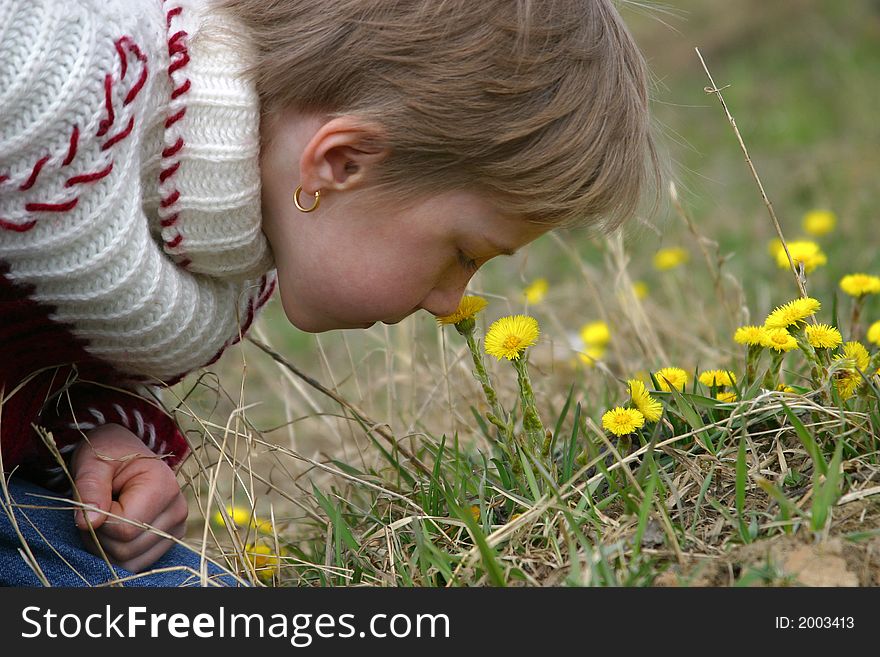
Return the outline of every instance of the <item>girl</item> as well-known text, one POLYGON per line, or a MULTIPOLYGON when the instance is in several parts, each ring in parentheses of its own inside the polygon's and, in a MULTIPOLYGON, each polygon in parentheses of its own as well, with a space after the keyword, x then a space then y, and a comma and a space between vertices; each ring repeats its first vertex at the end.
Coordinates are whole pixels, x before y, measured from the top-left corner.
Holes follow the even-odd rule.
MULTIPOLYGON (((332 0, 0 0, 0 440, 4 472, 17 471, 9 492, 21 504, 21 485, 72 486, 87 511, 74 514, 85 547, 132 573, 154 564, 183 532, 187 506, 173 473, 189 449, 181 433, 149 393, 156 384, 174 384, 190 371, 214 362, 244 334, 277 285, 286 315, 296 328, 313 332, 397 322, 420 309, 439 315, 453 312, 469 280, 482 264, 500 254, 509 254, 556 226, 616 226, 631 213, 657 168, 649 125, 644 62, 610 0, 332 0)), ((2 528, 4 563, 18 563, 12 582, 32 576, 18 555, 19 539, 10 521, 2 528)))

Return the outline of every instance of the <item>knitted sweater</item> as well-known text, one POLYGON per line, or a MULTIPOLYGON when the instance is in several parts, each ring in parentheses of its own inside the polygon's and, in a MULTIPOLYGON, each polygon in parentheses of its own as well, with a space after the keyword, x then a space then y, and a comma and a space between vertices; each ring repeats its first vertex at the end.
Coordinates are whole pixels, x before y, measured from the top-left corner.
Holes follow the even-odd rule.
POLYGON ((207 14, 202 0, 0 0, 0 403, 0 444, 5 472, 18 466, 55 476, 60 471, 34 426, 49 429, 62 454, 69 453, 89 429, 110 422, 126 425, 174 467, 187 453, 187 445, 173 420, 144 395, 157 383, 173 384, 190 371, 215 361, 247 328, 274 288, 271 253, 260 229, 259 108, 256 92, 242 77, 243 55, 219 17, 207 14))

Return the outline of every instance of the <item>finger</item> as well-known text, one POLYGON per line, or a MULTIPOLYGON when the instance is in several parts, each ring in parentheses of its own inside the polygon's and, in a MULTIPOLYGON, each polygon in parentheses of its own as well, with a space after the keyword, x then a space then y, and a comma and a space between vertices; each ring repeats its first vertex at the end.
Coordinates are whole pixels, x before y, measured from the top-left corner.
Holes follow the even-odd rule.
MULTIPOLYGON (((167 509, 172 508, 186 517, 186 502, 181 493, 179 485, 173 473, 164 463, 157 461, 146 461, 142 463, 143 469, 138 474, 127 479, 118 493, 118 500, 112 503, 111 510, 118 515, 134 522, 134 524, 118 520, 109 521, 103 526, 105 536, 125 542, 133 540, 144 531, 137 523, 158 526, 157 520, 167 509)), ((167 527, 178 523, 179 518, 173 523, 166 523, 167 527)))
MULTIPOLYGON (((174 545, 175 541, 150 533, 148 537, 156 539, 140 551, 132 551, 130 544, 123 544, 118 548, 114 548, 109 539, 99 538, 103 552, 112 563, 132 572, 138 572, 151 565, 163 555, 174 545)), ((102 556, 102 552, 95 544, 90 534, 83 534, 83 540, 88 551, 98 556, 102 556)), ((185 522, 166 532, 176 538, 181 538, 185 533, 185 522)))
MULTIPOLYGON (((83 503, 107 511, 111 510, 114 466, 96 458, 87 445, 76 463, 74 483, 83 503)), ((104 523, 107 516, 99 511, 78 509, 75 514, 75 523, 79 529, 86 530, 90 524, 95 530, 104 523)))
POLYGON ((137 533, 131 539, 125 540, 120 539, 110 530, 114 528, 112 519, 105 524, 97 534, 100 541, 106 552, 117 562, 129 561, 147 552, 156 544, 164 540, 163 535, 168 533, 176 538, 181 538, 185 529, 186 519, 188 510, 185 498, 181 495, 172 505, 156 518, 149 529, 133 526, 137 533))
MULTIPOLYGON (((172 539, 161 539, 143 553, 128 559, 120 561, 119 565, 128 570, 135 573, 141 572, 151 566, 176 544, 172 539)), ((168 533, 178 538, 182 537, 185 532, 185 523, 181 523, 180 525, 174 528, 168 533)))

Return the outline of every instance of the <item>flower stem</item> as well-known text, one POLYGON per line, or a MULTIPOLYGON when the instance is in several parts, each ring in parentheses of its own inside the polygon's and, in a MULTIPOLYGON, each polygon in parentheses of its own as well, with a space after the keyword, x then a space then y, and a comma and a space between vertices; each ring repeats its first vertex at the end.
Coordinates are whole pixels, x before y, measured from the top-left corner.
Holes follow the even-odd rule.
POLYGON ((475 377, 480 383, 491 411, 486 415, 490 422, 498 428, 504 441, 504 447, 515 467, 518 459, 513 458, 515 453, 515 444, 509 418, 499 401, 484 364, 481 353, 478 348, 472 330, 463 333, 473 360, 475 377))
POLYGON ((529 375, 524 352, 512 361, 517 372, 523 411, 523 427, 532 449, 542 447, 545 439, 545 431, 538 413, 529 375))

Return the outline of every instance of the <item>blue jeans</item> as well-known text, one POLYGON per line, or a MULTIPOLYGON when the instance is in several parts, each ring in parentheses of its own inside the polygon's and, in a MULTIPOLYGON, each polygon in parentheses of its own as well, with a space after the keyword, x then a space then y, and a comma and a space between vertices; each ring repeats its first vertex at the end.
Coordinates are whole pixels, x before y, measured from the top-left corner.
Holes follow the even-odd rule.
MULTIPOLYGON (((47 499, 37 496, 59 496, 55 493, 29 482, 13 477, 7 482, 12 505, 0 494, 0 586, 42 586, 43 583, 22 555, 23 549, 21 537, 17 534, 8 514, 13 512, 20 532, 49 584, 53 586, 77 587, 102 585, 121 579, 121 586, 163 587, 200 586, 200 554, 176 544, 143 574, 138 575, 119 567, 109 565, 103 559, 92 554, 85 549, 73 519, 73 509, 70 503, 47 499), (161 572, 150 571, 169 569, 161 572)), ((208 585, 237 586, 238 582, 231 574, 209 562, 208 567, 208 585)))

